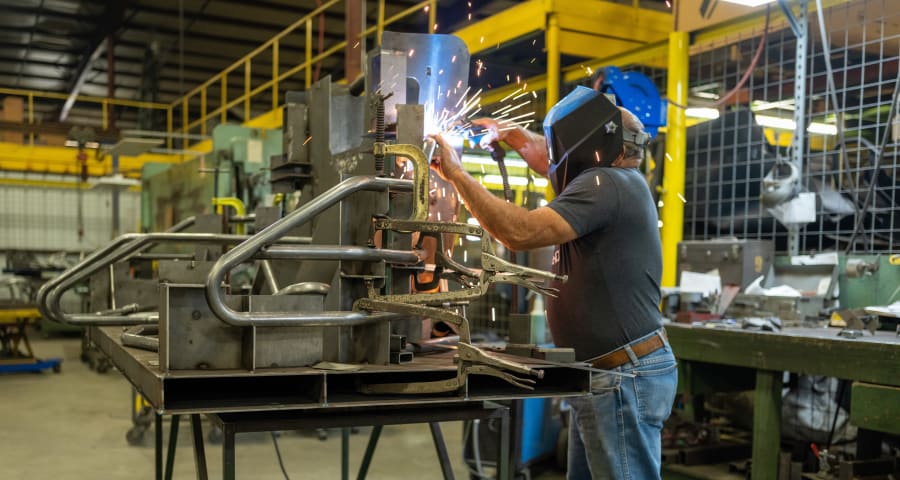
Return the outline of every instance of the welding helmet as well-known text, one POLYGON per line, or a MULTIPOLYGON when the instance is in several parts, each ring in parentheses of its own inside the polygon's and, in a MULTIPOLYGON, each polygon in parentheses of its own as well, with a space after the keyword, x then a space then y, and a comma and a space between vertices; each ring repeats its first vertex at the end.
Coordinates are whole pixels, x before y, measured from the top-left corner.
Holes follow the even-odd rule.
POLYGON ((610 166, 623 150, 623 129, 621 112, 612 101, 603 94, 586 87, 579 86, 550 109, 544 120, 543 127, 548 148, 550 164, 548 175, 555 193, 559 194, 578 175, 589 168, 610 166))

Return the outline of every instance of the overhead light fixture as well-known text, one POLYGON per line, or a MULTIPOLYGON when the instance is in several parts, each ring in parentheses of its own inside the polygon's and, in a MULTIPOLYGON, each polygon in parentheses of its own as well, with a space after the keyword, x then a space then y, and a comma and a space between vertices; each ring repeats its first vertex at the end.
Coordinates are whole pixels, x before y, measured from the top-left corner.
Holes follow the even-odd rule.
POLYGON ((684 110, 687 117, 695 118, 710 119, 715 119, 719 118, 719 110, 714 108, 700 107, 690 107, 684 110))
POLYGON ((752 7, 758 7, 770 3, 774 3, 774 0, 722 0, 728 3, 754 8, 752 7))
MULTIPOLYGON (((796 126, 795 122, 791 119, 762 115, 755 115, 756 123, 761 126, 772 128, 787 130, 795 130, 796 126)), ((837 126, 818 122, 811 122, 807 129, 807 132, 816 134, 827 135, 837 135, 837 126)))
POLYGON ((100 177, 92 181, 92 187, 97 188, 123 189, 140 186, 141 184, 140 180, 125 177, 120 173, 100 177))
MULTIPOLYGON (((495 165, 498 163, 488 156, 476 155, 463 154, 462 159, 462 164, 481 165, 495 165)), ((527 168, 528 166, 525 161, 512 158, 507 158, 504 163, 508 167, 512 167, 527 168)))

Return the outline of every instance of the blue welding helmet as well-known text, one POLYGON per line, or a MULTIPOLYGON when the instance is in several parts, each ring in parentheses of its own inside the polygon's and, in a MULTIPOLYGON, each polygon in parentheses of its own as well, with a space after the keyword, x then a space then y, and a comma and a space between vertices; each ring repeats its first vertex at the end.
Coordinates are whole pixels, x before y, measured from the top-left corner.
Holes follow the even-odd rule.
POLYGON ((543 127, 548 148, 550 163, 548 174, 552 186, 557 196, 576 177, 585 170, 596 167, 609 167, 623 150, 623 132, 621 112, 615 104, 604 95, 590 88, 579 86, 550 109, 544 120, 543 127))

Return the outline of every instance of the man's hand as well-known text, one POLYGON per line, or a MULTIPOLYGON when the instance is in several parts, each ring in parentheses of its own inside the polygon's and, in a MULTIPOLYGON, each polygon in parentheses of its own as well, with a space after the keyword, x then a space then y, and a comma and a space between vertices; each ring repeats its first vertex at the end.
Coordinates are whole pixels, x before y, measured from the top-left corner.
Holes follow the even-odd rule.
POLYGON ((434 135, 429 135, 429 138, 437 143, 440 148, 440 152, 439 159, 432 159, 432 165, 434 169, 442 179, 452 182, 454 176, 463 171, 461 161, 453 147, 439 134, 434 135))

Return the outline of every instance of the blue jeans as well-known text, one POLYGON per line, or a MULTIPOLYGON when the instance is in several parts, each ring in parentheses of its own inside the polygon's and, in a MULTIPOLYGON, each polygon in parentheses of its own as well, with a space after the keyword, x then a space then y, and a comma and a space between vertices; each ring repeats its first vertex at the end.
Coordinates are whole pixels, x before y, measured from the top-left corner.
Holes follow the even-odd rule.
MULTIPOLYGON (((567 479, 624 479, 647 480, 660 478, 661 458, 661 428, 671 412, 677 385, 677 371, 675 359, 667 342, 665 347, 612 370, 613 373, 592 373, 592 395, 570 399, 570 412, 567 479)), ((643 337, 631 343, 639 342, 648 337, 643 337)))

